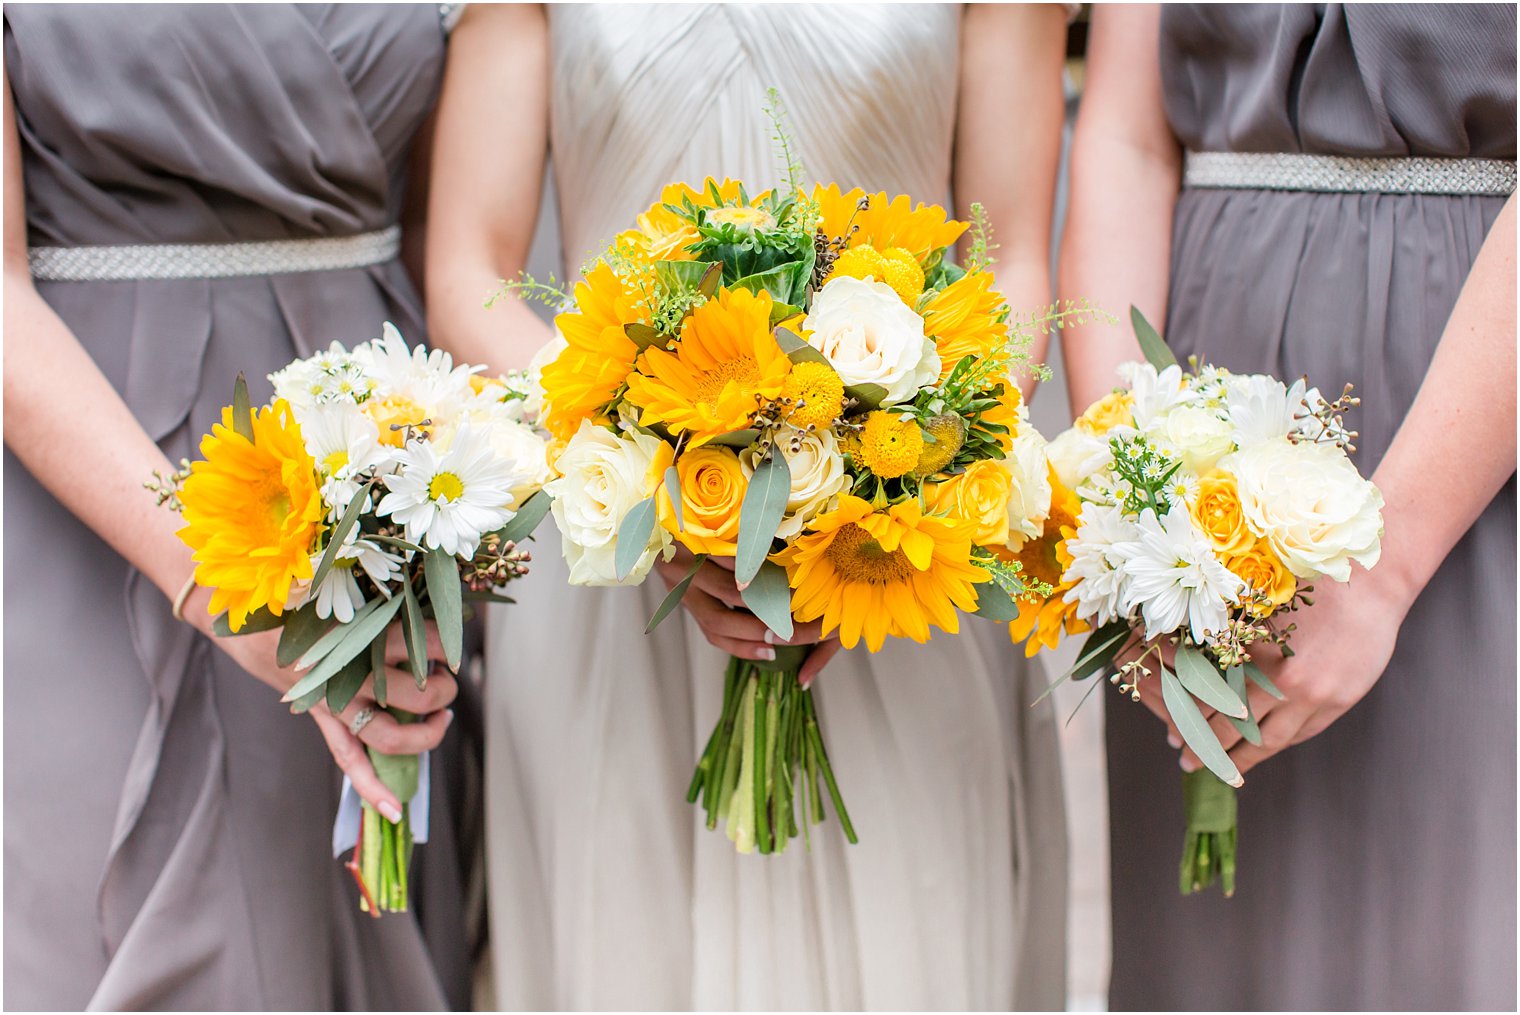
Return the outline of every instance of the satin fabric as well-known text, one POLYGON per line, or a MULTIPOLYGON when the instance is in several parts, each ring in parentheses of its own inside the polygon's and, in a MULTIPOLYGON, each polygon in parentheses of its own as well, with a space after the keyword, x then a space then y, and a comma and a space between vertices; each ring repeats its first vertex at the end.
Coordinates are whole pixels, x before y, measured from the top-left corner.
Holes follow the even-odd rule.
MULTIPOLYGON (((1028 708, 1041 684, 1009 642, 1006 627, 971 618, 958 637, 938 633, 927 646, 896 640, 874 657, 861 649, 837 656, 815 686, 825 736, 861 842, 848 847, 833 819, 814 829, 811 854, 797 841, 783 856, 743 856, 684 799, 693 764, 719 713, 724 660, 679 609, 648 637, 642 631, 666 591, 656 576, 632 589, 569 588, 556 532, 546 524, 534 550, 533 573, 513 592, 519 603, 493 612, 488 640, 488 832, 497 1001, 507 1009, 1000 1009, 1064 1005, 1066 888, 1064 815, 1052 707, 1028 708)), ((810 177, 947 202, 958 82, 959 8, 928 5, 832 7, 710 4, 552 6, 552 153, 567 274, 629 224, 671 181, 740 176, 756 189, 777 185, 783 173, 764 108, 769 85, 779 89, 810 177)))

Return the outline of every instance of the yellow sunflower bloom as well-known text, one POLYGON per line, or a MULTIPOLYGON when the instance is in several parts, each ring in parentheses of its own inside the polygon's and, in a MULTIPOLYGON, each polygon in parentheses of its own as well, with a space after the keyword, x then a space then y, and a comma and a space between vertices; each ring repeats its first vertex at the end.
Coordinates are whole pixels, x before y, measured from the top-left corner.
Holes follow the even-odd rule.
POLYGON ((639 348, 625 333, 624 325, 641 321, 636 297, 628 291, 611 267, 600 262, 575 286, 576 311, 557 315, 555 323, 568 344, 566 348, 542 370, 542 386, 547 407, 545 425, 558 439, 569 440, 583 419, 596 419, 616 394, 631 371, 639 348))
POLYGON ((818 205, 821 217, 820 228, 832 239, 847 238, 848 247, 868 245, 881 252, 894 247, 904 248, 923 266, 934 253, 956 242, 968 227, 966 223, 950 220, 942 206, 918 204, 915 208, 907 194, 889 198, 885 191, 870 195, 867 209, 858 210, 858 203, 868 195, 858 188, 843 193, 837 184, 815 187, 811 199, 818 205), (850 234, 851 225, 858 227, 850 234))
POLYGON ((971 561, 971 524, 923 515, 917 500, 910 500, 875 513, 867 501, 849 494, 841 496, 838 508, 815 519, 807 532, 773 558, 787 569, 795 617, 802 623, 821 618, 825 636, 837 629, 844 647, 853 648, 863 637, 870 651, 879 651, 888 635, 909 637, 921 643, 929 639, 931 625, 952 634, 958 632, 958 610, 974 611, 977 598, 974 585, 991 578, 986 570, 971 561))
POLYGON ((1062 485, 1052 468, 1050 475, 1052 502, 1041 536, 1026 542, 1018 552, 999 554, 1020 562, 1024 576, 1049 584, 1054 592, 1047 598, 1032 597, 1019 600, 1020 615, 1010 623, 1010 636, 1014 644, 1024 641, 1026 657, 1032 657, 1042 649, 1057 647, 1062 633, 1073 634, 1087 631, 1090 624, 1076 617, 1077 603, 1065 603, 1062 598, 1074 583, 1063 581, 1062 576, 1072 560, 1065 543, 1075 535, 1081 505, 1074 493, 1062 485))
POLYGON ((203 460, 195 462, 181 493, 186 524, 177 534, 193 551, 196 583, 213 589, 209 611, 214 615, 226 610, 231 631, 240 631, 249 614, 263 607, 279 617, 296 581, 312 578, 311 552, 321 531, 325 508, 319 492, 315 465, 288 404, 282 401, 253 413, 253 442, 234 431, 231 407, 223 409, 222 419, 200 443, 203 460))
POLYGON ((974 272, 964 276, 931 297, 924 309, 925 334, 934 339, 941 355, 942 381, 961 359, 968 355, 979 357, 991 355, 1008 341, 1008 326, 997 319, 1004 307, 1004 298, 993 287, 993 276, 985 272, 974 272))
POLYGON ((1022 391, 1007 375, 1000 378, 1002 385, 1002 391, 997 397, 998 405, 981 413, 983 421, 1002 425, 1007 428, 1007 432, 996 436, 997 442, 1006 454, 1011 451, 1014 438, 1018 436, 1021 421, 1019 411, 1022 404, 1022 391))
POLYGON ((628 399, 642 408, 642 424, 662 423, 673 433, 686 433, 693 449, 723 434, 747 427, 760 399, 775 399, 783 392, 792 364, 778 345, 768 324, 773 300, 765 292, 758 295, 739 289, 725 290, 693 311, 683 324, 675 353, 651 346, 638 359, 637 372, 628 377, 628 399))

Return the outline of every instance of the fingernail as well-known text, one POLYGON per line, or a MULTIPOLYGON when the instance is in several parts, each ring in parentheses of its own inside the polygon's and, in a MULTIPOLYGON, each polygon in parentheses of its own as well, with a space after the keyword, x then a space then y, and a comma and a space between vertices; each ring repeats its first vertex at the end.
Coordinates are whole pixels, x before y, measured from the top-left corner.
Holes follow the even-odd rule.
POLYGON ((812 681, 811 675, 803 677, 799 677, 799 687, 803 690, 807 690, 810 688, 812 681))
POLYGON ((768 644, 775 644, 775 635, 773 631, 767 628, 764 633, 763 640, 768 644))
POLYGON ((760 659, 767 661, 774 661, 776 657, 775 649, 770 647, 766 647, 759 650, 757 654, 760 659))
POLYGON ((1182 743, 1180 739, 1176 734, 1168 733, 1167 739, 1170 746, 1175 749, 1179 749, 1182 747, 1182 743))
POLYGON ((1198 762, 1186 756, 1179 757, 1179 764, 1182 770, 1187 773, 1191 773, 1197 770, 1199 766, 1198 762))
POLYGON ((451 725, 455 718, 454 710, 450 709, 445 711, 445 730, 451 725))
POLYGON ((382 802, 377 808, 384 817, 385 817, 393 824, 399 823, 402 817, 401 812, 393 805, 387 802, 382 802))

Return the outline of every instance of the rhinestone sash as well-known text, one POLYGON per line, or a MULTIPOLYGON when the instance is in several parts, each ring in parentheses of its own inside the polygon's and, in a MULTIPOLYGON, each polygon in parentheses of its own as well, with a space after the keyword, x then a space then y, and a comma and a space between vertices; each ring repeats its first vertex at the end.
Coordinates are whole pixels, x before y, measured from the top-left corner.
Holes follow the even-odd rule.
POLYGON ((1421 194, 1507 196, 1516 189, 1516 163, 1510 160, 1467 158, 1389 157, 1352 157, 1282 153, 1188 152, 1185 159, 1184 186, 1195 188, 1287 190, 1292 191, 1416 193, 1421 194))

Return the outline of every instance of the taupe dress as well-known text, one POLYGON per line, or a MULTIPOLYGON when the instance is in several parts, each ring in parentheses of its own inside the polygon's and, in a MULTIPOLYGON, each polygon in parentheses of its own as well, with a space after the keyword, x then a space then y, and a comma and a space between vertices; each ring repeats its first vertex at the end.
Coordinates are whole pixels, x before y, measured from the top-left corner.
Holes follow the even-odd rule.
MULTIPOLYGON (((1030 710, 1041 681, 1010 643, 1005 626, 969 617, 959 637, 937 632, 927 646, 896 638, 875 656, 860 648, 833 659, 815 687, 829 750, 861 842, 849 847, 832 819, 780 856, 742 855, 684 799, 695 761, 721 707, 724 658, 679 609, 647 637, 643 629, 666 592, 656 575, 636 589, 571 588, 554 527, 546 522, 515 606, 495 610, 488 639, 488 803, 492 920, 498 1001, 506 1009, 989 1009, 1062 1007, 1065 999, 1065 827, 1054 716, 1049 704, 1030 710)), ((961 15, 958 5, 565 5, 552 7, 552 146, 566 269, 572 271, 654 201, 668 182, 731 174, 758 190, 776 185, 782 173, 765 110, 767 86, 780 89, 811 177, 948 204, 959 70, 961 15)))
MULTIPOLYGON (((1148 711, 1119 702, 1108 709, 1112 833, 1114 962, 1111 1002, 1115 1009, 1512 1009, 1516 1002, 1515 491, 1513 477, 1450 555, 1409 614, 1389 668, 1367 697, 1327 731, 1252 770, 1241 795, 1238 892, 1179 898, 1175 884, 1183 821, 1175 753, 1148 711)), ((1411 405, 1470 266, 1506 199, 1498 197, 1184 189, 1176 210, 1167 336, 1180 356, 1195 353, 1230 369, 1308 377, 1328 392, 1352 381, 1364 401, 1350 425, 1361 432, 1355 461, 1370 476, 1411 405)), ((1330 5, 1169 5, 1162 16, 1161 62, 1169 120, 1180 141, 1193 150, 1387 156, 1516 157, 1515 6, 1330 5)))
MULTIPOLYGON (((436 1008, 468 1001, 468 966, 446 793, 436 796, 432 842, 418 850, 420 915, 373 920, 358 913, 351 882, 329 851, 339 778, 313 722, 289 715, 273 692, 172 616, 165 597, 56 502, 7 450, 5 457, 4 1002, 9 1009, 251 1009, 436 1008)), ((438 90, 445 42, 437 5, 5 6, 4 49, 21 138, 30 244, 38 246, 246 241, 362 234, 396 222, 408 149, 438 90)), ((399 261, 368 268, 217 280, 37 283, 40 293, 69 326, 171 461, 191 454, 244 371, 256 401, 268 397, 267 373, 336 339, 352 343, 375 337, 386 319, 415 339, 423 338, 419 300, 399 261)))

